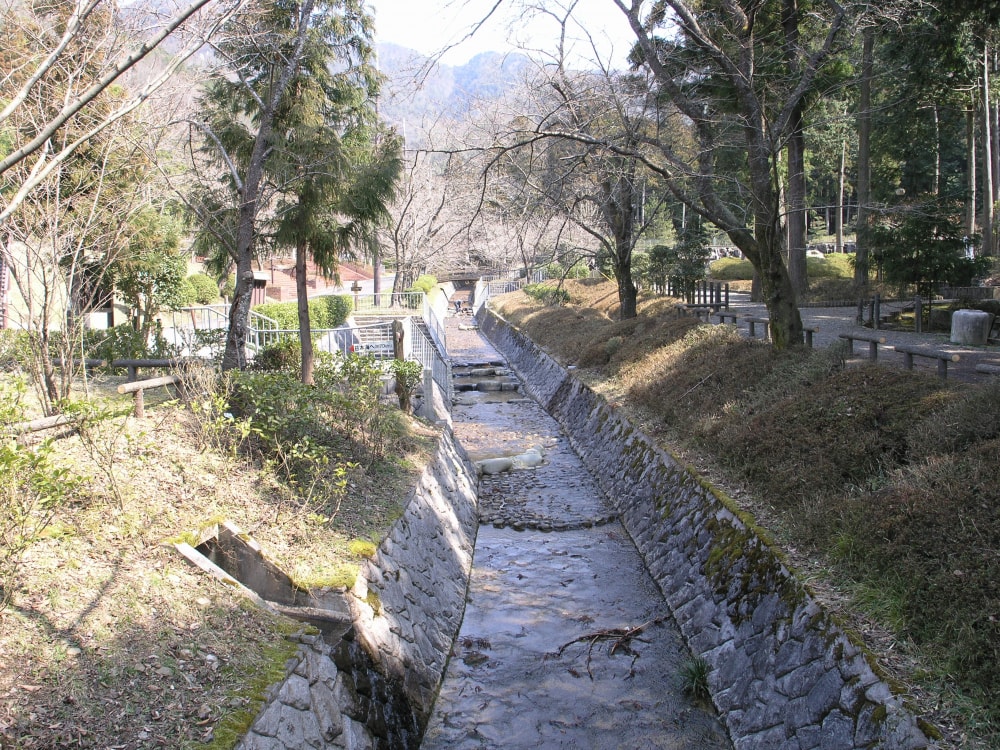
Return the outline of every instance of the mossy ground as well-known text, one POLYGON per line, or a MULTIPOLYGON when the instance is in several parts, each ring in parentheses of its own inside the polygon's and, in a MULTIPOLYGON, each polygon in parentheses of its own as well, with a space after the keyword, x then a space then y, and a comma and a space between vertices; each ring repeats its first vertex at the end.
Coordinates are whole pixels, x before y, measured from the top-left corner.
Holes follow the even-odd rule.
POLYGON ((947 747, 986 748, 1000 745, 1000 504, 1000 384, 959 384, 887 366, 846 366, 838 351, 774 351, 770 346, 740 338, 731 327, 702 325, 673 315, 671 299, 640 299, 638 319, 618 322, 615 286, 605 281, 566 282, 571 302, 558 308, 514 292, 495 301, 504 316, 563 363, 577 365, 579 376, 631 416, 642 428, 727 489, 781 545, 795 567, 840 619, 856 630, 883 667, 909 688, 921 711, 945 732, 947 747))

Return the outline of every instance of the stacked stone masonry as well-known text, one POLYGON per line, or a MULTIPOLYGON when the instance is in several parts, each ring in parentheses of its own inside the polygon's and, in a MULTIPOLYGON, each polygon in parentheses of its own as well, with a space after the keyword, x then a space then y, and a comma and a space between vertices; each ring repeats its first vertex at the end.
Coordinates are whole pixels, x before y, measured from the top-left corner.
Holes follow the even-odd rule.
POLYGON ((530 393, 556 418, 617 508, 655 580, 659 584, 692 652, 708 662, 710 692, 737 749, 800 750, 847 750, 853 748, 909 750, 931 746, 914 717, 875 672, 860 648, 851 641, 782 563, 779 556, 705 482, 662 450, 516 329, 485 308, 479 311, 480 329, 508 359, 530 393))
POLYGON ((453 641, 461 625, 477 527, 476 473, 447 428, 439 442, 437 455, 407 499, 403 515, 360 574, 353 590, 347 596, 354 625, 339 643, 332 644, 317 636, 303 637, 298 656, 288 667, 286 680, 273 688, 263 709, 237 747, 241 750, 299 750, 303 748, 377 748, 387 750, 416 747, 426 725, 453 641))

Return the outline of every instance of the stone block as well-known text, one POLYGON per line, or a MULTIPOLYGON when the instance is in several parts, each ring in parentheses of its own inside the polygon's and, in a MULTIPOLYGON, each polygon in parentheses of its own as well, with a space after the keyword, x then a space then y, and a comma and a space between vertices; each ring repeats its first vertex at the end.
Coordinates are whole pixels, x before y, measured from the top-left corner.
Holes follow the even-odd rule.
POLYGON ((983 311, 962 309, 954 312, 952 316, 950 339, 951 343, 975 346, 984 346, 987 342, 989 332, 992 321, 991 314, 983 311))

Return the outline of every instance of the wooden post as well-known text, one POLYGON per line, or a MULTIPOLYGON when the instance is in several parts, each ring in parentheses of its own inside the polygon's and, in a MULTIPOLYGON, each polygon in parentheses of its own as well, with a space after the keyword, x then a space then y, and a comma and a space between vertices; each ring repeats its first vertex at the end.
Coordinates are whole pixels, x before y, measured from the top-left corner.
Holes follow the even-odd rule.
POLYGON ((149 388, 172 384, 176 384, 181 382, 180 376, 174 375, 168 375, 141 381, 125 383, 118 386, 117 391, 122 394, 131 392, 134 393, 135 415, 138 418, 144 418, 144 398, 143 393, 144 389, 149 388))
POLYGON ((397 319, 392 321, 393 343, 393 355, 394 359, 401 360, 405 360, 404 349, 404 344, 405 330, 402 320, 397 319))

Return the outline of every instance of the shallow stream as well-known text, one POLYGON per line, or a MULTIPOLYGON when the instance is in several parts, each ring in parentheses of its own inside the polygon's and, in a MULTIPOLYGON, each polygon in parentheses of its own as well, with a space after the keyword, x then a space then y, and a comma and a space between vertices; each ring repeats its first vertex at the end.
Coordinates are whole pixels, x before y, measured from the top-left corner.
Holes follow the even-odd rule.
MULTIPOLYGON (((651 748, 703 750, 732 747, 720 722, 709 706, 699 704, 685 693, 684 672, 692 663, 660 592, 644 568, 638 552, 611 507, 555 422, 535 401, 510 388, 458 391, 453 416, 455 434, 474 461, 523 455, 532 448, 542 454, 542 465, 499 472, 481 476, 479 491, 481 519, 465 618, 421 747, 425 750, 479 748, 651 748)), ((467 366, 456 368, 458 383, 474 368, 479 381, 494 377, 483 370, 502 359, 477 332, 459 329, 448 327, 450 355, 467 366)), ((512 376, 503 369, 495 376, 509 384, 512 376)))

